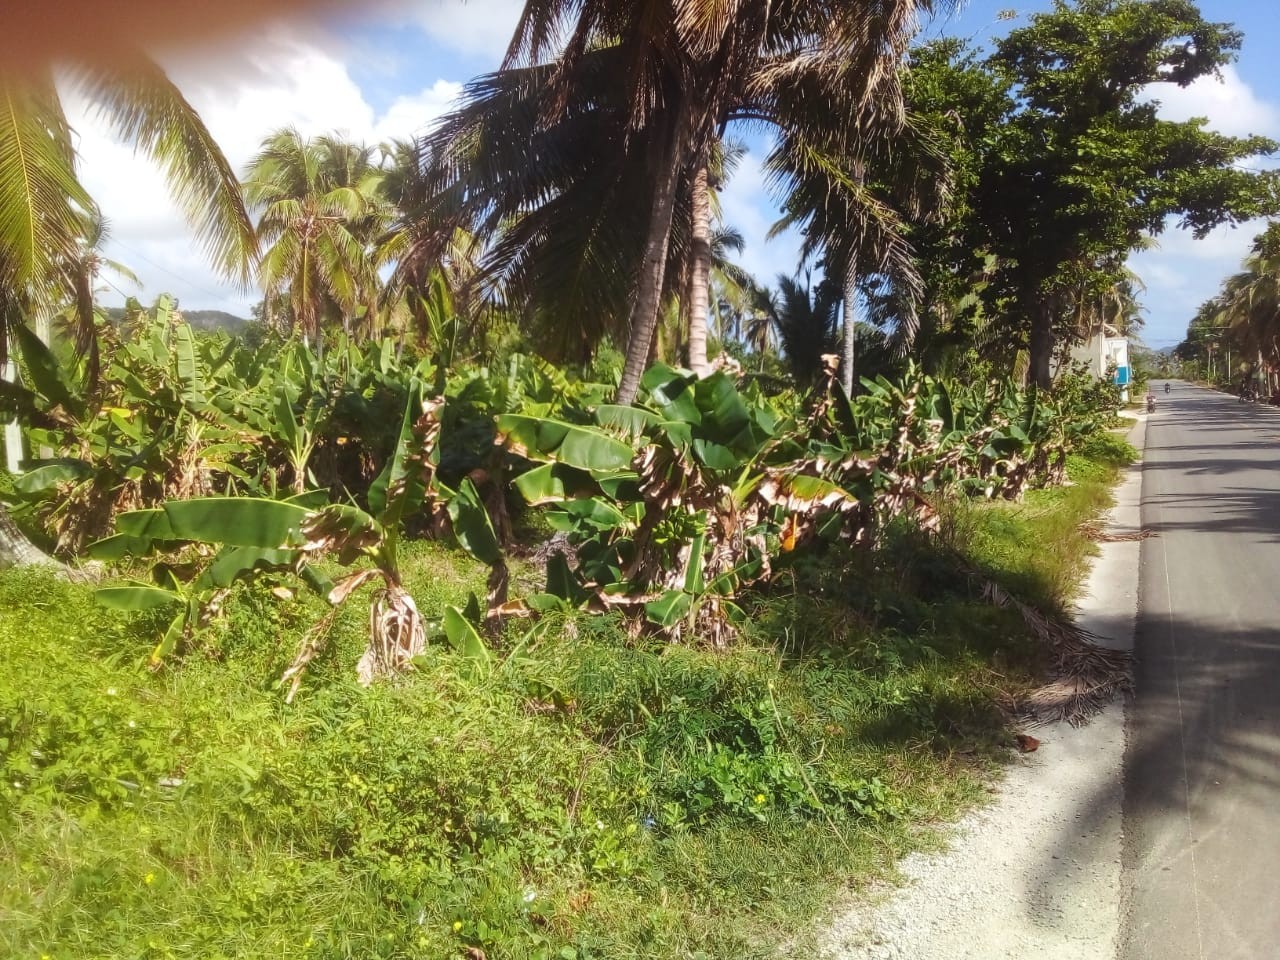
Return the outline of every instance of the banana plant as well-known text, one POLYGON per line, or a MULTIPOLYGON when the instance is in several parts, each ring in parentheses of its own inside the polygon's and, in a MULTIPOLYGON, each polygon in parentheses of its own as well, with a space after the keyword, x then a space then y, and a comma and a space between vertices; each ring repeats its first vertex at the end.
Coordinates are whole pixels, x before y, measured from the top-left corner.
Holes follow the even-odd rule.
POLYGON ((13 493, 15 508, 37 517, 52 534, 59 555, 74 555, 88 541, 104 534, 116 512, 157 504, 166 498, 208 494, 249 480, 241 464, 255 449, 245 425, 233 419, 208 399, 223 390, 219 377, 237 347, 232 343, 198 339, 190 327, 171 314, 167 298, 161 297, 154 312, 136 311, 132 331, 120 342, 111 335, 108 373, 94 394, 84 390, 73 366, 61 360, 25 328, 16 328, 15 337, 27 375, 25 388, 9 387, 3 397, 25 420, 32 447, 60 450, 61 456, 28 460, 13 493))
POLYGON ((828 481, 772 464, 787 436, 782 417, 758 394, 744 393, 722 372, 703 379, 660 365, 644 377, 645 400, 640 407, 597 406, 592 424, 581 424, 524 415, 498 417, 498 435, 508 450, 534 464, 514 482, 528 504, 549 507, 551 523, 565 534, 576 557, 576 566, 561 557, 548 564, 547 593, 534 604, 556 603, 622 611, 637 630, 646 628, 673 639, 693 631, 715 643, 726 638, 743 615, 734 600, 743 588, 770 574, 770 555, 777 550, 789 522, 793 533, 815 527, 819 518, 837 515, 857 501, 828 481))
POLYGON ((403 585, 398 555, 403 520, 422 509, 447 512, 460 545, 490 567, 490 607, 493 618, 508 612, 506 563, 474 486, 467 480, 455 491, 439 486, 435 476, 442 398, 423 401, 421 384, 414 384, 405 410, 395 454, 369 490, 369 512, 350 504, 319 505, 315 493, 280 501, 249 497, 217 497, 165 502, 158 508, 121 515, 117 534, 92 545, 90 555, 105 560, 148 555, 194 542, 218 547, 213 560, 195 576, 183 581, 164 560, 153 568, 153 584, 128 583, 101 588, 97 596, 106 604, 128 610, 172 606, 176 612, 152 657, 157 661, 172 653, 187 636, 217 610, 230 584, 267 570, 293 572, 335 607, 369 583, 379 583, 371 602, 369 644, 356 667, 362 684, 406 670, 423 651, 430 634, 441 633, 477 669, 487 669, 491 657, 472 616, 448 606, 437 623, 427 623, 403 585), (329 557, 346 568, 362 561, 369 563, 331 583, 314 569, 316 562, 329 557))
POLYGON ((321 597, 330 595, 334 586, 289 544, 296 542, 309 511, 304 502, 232 497, 167 502, 161 507, 128 512, 117 517, 118 533, 90 546, 90 556, 105 561, 145 557, 193 543, 219 543, 217 554, 194 576, 184 576, 178 567, 162 560, 152 566, 151 583, 128 581, 99 588, 94 595, 102 605, 128 611, 163 609, 174 613, 149 659, 155 667, 181 647, 195 629, 216 615, 233 583, 269 572, 292 572, 321 597))

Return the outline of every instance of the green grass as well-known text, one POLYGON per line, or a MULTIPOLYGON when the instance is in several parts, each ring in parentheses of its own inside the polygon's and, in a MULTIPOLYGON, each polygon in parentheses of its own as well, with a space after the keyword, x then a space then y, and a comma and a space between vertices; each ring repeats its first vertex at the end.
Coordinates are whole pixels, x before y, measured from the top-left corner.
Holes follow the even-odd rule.
MULTIPOLYGON (((805 930, 841 893, 890 874, 897 857, 938 841, 939 828, 986 795, 1009 735, 997 703, 1032 684, 1039 655, 1010 614, 979 603, 949 556, 902 531, 875 558, 808 557, 780 574, 768 593, 752 598, 753 628, 726 653, 634 643, 606 617, 550 623, 531 652, 478 681, 453 654, 433 647, 421 670, 397 684, 361 690, 352 679, 368 616, 357 596, 333 621, 326 648, 289 707, 277 679, 322 608, 304 597, 281 603, 262 587, 238 590, 193 651, 156 673, 144 668, 156 624, 96 607, 86 589, 30 572, 0 574, 0 768, 0 955, 19 957, 450 957, 480 946, 490 959, 755 957, 807 953, 805 930)), ((949 514, 945 539, 974 565, 1042 604, 1065 605, 1091 548, 1076 527, 1105 506, 1108 487, 1132 451, 1104 438, 1069 464, 1075 486, 1032 494, 1023 505, 966 505, 949 514)), ((461 599, 483 582, 483 570, 436 545, 412 544, 405 549, 406 584, 424 611, 461 599)))

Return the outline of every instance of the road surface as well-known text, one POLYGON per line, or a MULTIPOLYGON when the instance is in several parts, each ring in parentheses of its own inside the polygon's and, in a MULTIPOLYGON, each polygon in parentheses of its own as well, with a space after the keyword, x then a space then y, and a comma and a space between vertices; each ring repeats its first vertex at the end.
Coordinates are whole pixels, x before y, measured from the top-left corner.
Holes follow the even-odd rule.
POLYGON ((1263 960, 1280 957, 1280 411, 1174 381, 1168 397, 1156 382, 1157 407, 1147 425, 1142 502, 1143 526, 1158 535, 1143 542, 1137 639, 1137 693, 1130 714, 1125 763, 1122 960, 1263 960))

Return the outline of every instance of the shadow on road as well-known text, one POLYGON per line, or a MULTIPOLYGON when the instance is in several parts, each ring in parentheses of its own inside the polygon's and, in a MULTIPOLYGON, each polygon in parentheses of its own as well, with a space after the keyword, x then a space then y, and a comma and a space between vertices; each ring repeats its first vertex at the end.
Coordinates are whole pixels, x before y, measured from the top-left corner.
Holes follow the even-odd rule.
MULTIPOLYGON (((1280 861, 1280 580, 1280 412, 1201 390, 1180 387, 1149 421, 1144 463, 1143 526, 1158 535, 1142 542, 1140 606, 1136 638, 1136 694, 1129 709, 1123 795, 1123 960, 1174 960, 1207 957, 1223 960, 1280 956, 1280 916, 1274 908, 1280 889, 1276 866, 1280 861)), ((1081 839, 1105 834, 1098 829, 1115 811, 1116 791, 1109 785, 1098 789, 1077 821, 1062 826, 1061 844, 1080 850, 1081 839)), ((1052 896, 1070 897, 1073 863, 1045 864, 1052 896)), ((1027 909, 1035 909, 1039 894, 1028 890, 1027 909)), ((1099 847, 1088 854, 1112 856, 1099 847)))

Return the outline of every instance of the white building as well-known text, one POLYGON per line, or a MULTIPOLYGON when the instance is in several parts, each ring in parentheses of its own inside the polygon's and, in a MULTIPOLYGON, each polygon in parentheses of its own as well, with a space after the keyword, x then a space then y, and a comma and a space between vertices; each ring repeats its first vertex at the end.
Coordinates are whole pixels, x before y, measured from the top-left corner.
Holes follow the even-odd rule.
POLYGON ((1086 363, 1090 372, 1096 377, 1101 378, 1110 376, 1122 389, 1122 401, 1127 402, 1129 398, 1128 386, 1132 379, 1128 339, 1123 337, 1110 336, 1100 332, 1089 340, 1076 345, 1071 349, 1070 359, 1072 364, 1086 363))

